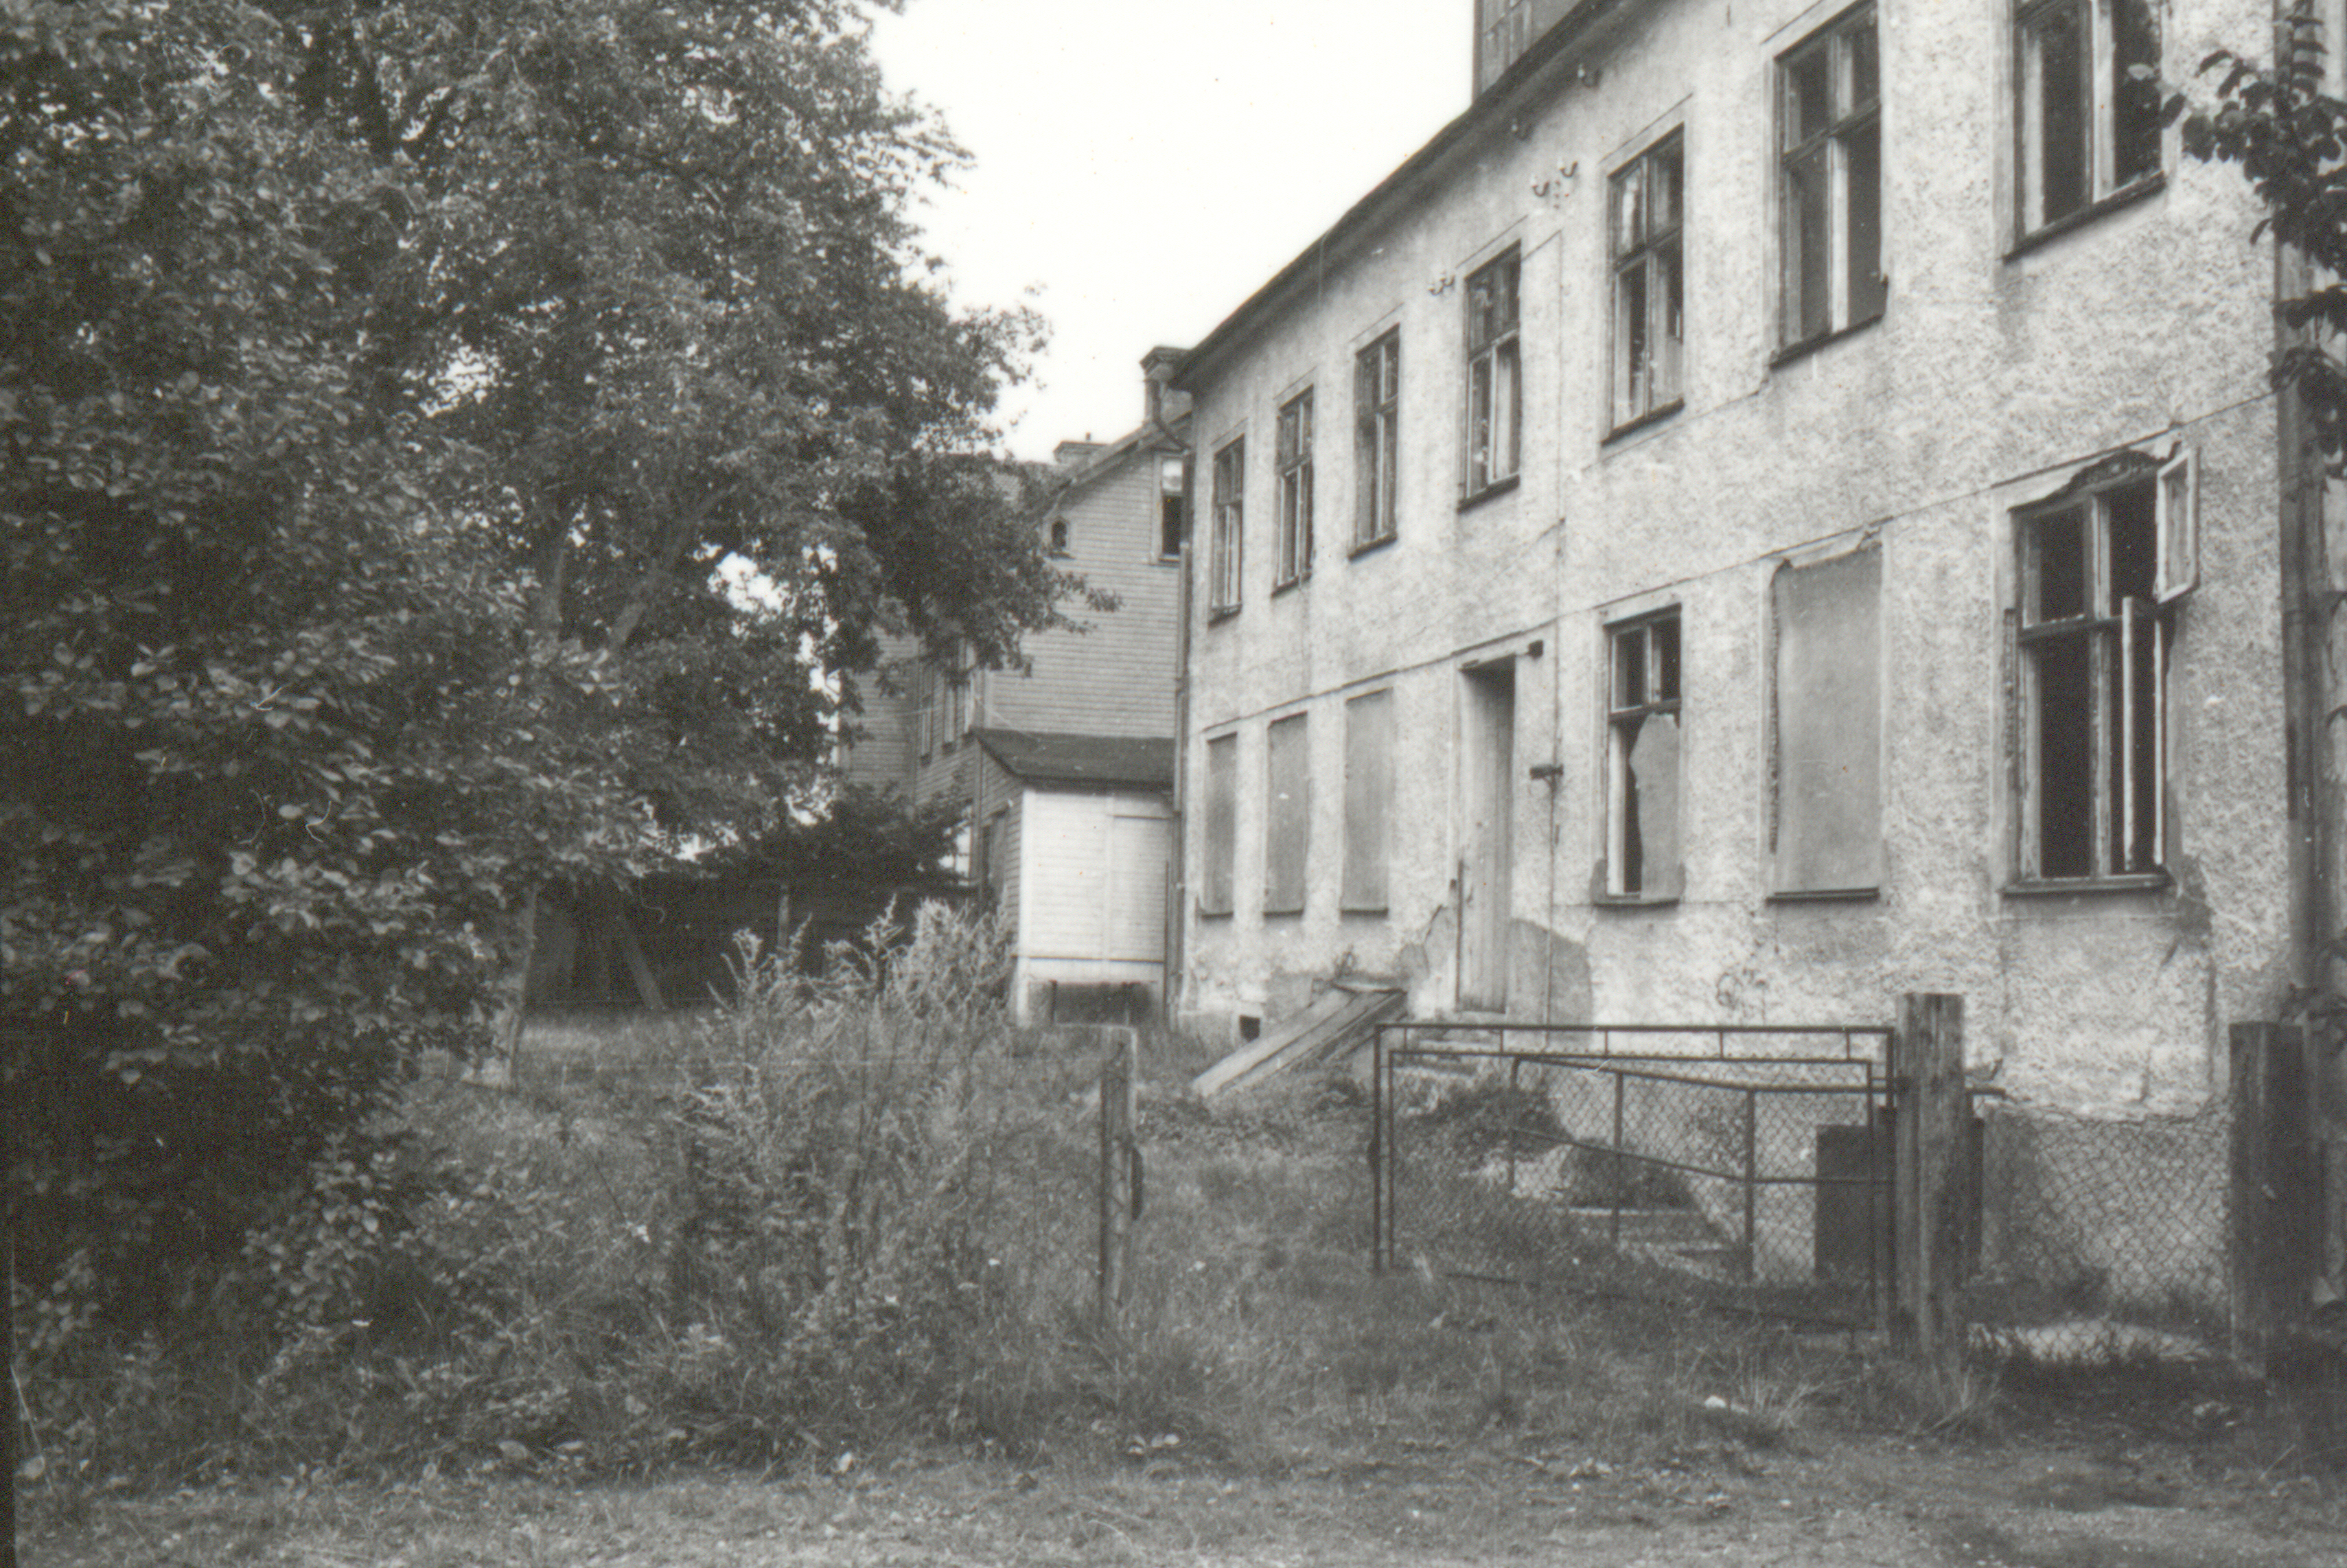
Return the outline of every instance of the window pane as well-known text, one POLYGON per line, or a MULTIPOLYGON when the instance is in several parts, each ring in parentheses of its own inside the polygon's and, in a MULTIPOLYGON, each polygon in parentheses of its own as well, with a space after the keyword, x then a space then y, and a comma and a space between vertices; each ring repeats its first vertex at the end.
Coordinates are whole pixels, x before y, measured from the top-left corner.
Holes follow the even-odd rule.
POLYGON ((1618 417, 1628 418, 1645 412, 1649 405, 1647 373, 1649 355, 1646 271, 1644 263, 1636 263, 1617 273, 1616 356, 1615 399, 1618 417))
POLYGON ((1881 172, 1880 120, 1871 120, 1852 129, 1843 140, 1848 192, 1849 276, 1849 308, 1846 324, 1857 324, 1882 314, 1888 287, 1881 274, 1881 172))
POLYGON ((2044 622, 2086 613, 2088 608, 2083 507, 2075 507, 2033 519, 2029 524, 2030 571, 2034 582, 2034 601, 2025 607, 2025 618, 2032 622, 2044 622))
POLYGON ((2040 193, 2039 222, 2051 222, 2085 206, 2091 199, 2089 46, 2083 31, 2084 10, 2073 7, 2043 19, 2033 26, 2031 36, 2038 67, 2038 146, 2035 151, 2040 193))
POLYGON ((1490 466, 1491 435, 1493 357, 1486 355, 1475 359, 1470 366, 1468 457, 1468 488, 1472 491, 1486 487, 1491 477, 1490 466))
POLYGON ((1652 702, 1672 702, 1679 699, 1680 628, 1676 617, 1656 621, 1649 628, 1654 670, 1652 702))
POLYGON ((1632 164, 1616 176, 1614 183, 1614 210, 1613 252, 1617 258, 1626 256, 1642 243, 1645 236, 1645 165, 1643 161, 1632 164))
POLYGON ((1665 712, 1623 724, 1623 892, 1647 892, 1678 860, 1678 783, 1679 723, 1676 714, 1665 712))
POLYGON ((1829 48, 1818 46, 1788 62, 1785 65, 1784 149, 1788 151, 1826 131, 1832 121, 1829 48))
POLYGON ((2113 22, 2114 117, 2113 138, 2114 179, 2120 187, 2157 170, 2160 163, 2161 109, 2157 75, 2160 49, 2157 11, 2151 0, 2110 0, 2113 22), (2140 66, 2151 72, 2149 80, 2137 80, 2129 68, 2140 66))
MULTIPOLYGON (((2159 621, 2149 612, 2147 603, 2140 606, 2135 622, 2132 654, 2134 702, 2127 731, 2132 752, 2132 794, 2121 806, 2133 816, 2133 856, 2115 855, 2112 865, 2125 873, 2156 870, 2160 862, 2157 806, 2159 781, 2157 748, 2159 740, 2157 644, 2162 633, 2159 621)), ((2113 779, 2124 782, 2122 774, 2115 768, 2113 779)))
POLYGON ((1679 141, 1675 138, 1648 156, 1646 160, 1650 167, 1649 233, 1662 232, 1679 223, 1679 200, 1681 150, 1679 141))
POLYGON ((2034 653, 2037 675, 2036 773, 2040 876, 2049 877, 2086 876, 2094 874, 2093 698, 2087 637, 2083 633, 2036 643, 2034 653))
POLYGON ((1679 246, 1676 239, 1656 251, 1653 259, 1661 292, 1662 319, 1657 327, 1650 393, 1652 403, 1661 405, 1677 397, 1680 387, 1680 353, 1684 339, 1683 305, 1679 246))
POLYGON ((1829 142, 1821 141, 1787 161, 1784 254, 1785 272, 1784 332, 1787 342, 1803 341, 1830 331, 1829 172, 1829 142))
POLYGON ((1505 478, 1516 473, 1519 453, 1521 364, 1518 343, 1513 338, 1493 352, 1494 440, 1492 456, 1493 478, 1505 478))
POLYGON ((1854 25, 1843 36, 1849 54, 1850 95, 1847 108, 1855 111, 1871 106, 1879 99, 1879 56, 1874 17, 1870 14, 1854 25))
POLYGON ((1375 531, 1380 536, 1393 530, 1398 502, 1398 437, 1397 416, 1390 412, 1381 417, 1378 491, 1379 502, 1375 531))
POLYGON ((1615 633, 1613 640, 1614 680, 1613 704, 1615 709, 1635 708, 1647 701, 1645 672, 1645 629, 1636 628, 1615 633))
POLYGON ((2121 600, 2127 598, 2151 599, 2157 576, 2157 535, 2154 484, 2148 480, 2108 492, 2105 497, 2109 538, 2111 600, 2106 612, 2116 616, 2121 600))

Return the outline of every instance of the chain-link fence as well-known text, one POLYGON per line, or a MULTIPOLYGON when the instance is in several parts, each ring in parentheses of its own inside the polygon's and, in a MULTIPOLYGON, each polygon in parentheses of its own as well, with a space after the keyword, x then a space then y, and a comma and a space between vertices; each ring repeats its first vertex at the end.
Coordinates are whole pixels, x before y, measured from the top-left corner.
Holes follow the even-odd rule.
POLYGON ((2220 1098, 2194 1116, 2100 1119, 1995 1100, 1981 1103, 1978 1255, 1963 1296, 1974 1348, 2055 1363, 2210 1357, 2227 1349, 2230 1107, 2220 1098))
POLYGON ((1685 1297, 1827 1325, 1864 1328, 1879 1320, 1889 1265, 1888 1148, 1880 1030, 1512 1029, 1485 1033, 1396 1025, 1381 1035, 1378 1063, 1379 1265, 1556 1285, 1645 1298, 1685 1297))

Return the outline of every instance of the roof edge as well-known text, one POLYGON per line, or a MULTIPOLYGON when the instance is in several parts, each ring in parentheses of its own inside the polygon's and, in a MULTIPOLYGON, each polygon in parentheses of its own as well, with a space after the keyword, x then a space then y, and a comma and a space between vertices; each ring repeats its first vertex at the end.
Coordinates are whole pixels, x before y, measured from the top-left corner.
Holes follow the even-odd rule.
POLYGON ((1613 12, 1637 5, 1642 0, 1580 0, 1461 113, 1353 206, 1327 231, 1206 334, 1187 355, 1171 380, 1174 388, 1194 393, 1196 381, 1226 357, 1236 337, 1257 319, 1277 309, 1327 259, 1331 249, 1350 241, 1382 220, 1389 209, 1416 193, 1439 162, 1503 124, 1529 96, 1547 87, 1551 69, 1588 41, 1598 24, 1613 12))

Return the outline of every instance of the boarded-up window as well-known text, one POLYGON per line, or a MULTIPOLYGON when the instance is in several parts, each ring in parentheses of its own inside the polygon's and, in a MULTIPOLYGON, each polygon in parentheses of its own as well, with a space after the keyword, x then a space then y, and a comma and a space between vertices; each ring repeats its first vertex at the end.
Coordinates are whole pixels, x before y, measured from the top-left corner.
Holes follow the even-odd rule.
POLYGON ((1204 813, 1204 863, 1199 898, 1201 914, 1227 915, 1234 911, 1237 760, 1237 736, 1225 735, 1210 739, 1206 744, 1204 813))
POLYGON ((1786 895, 1865 892, 1878 888, 1881 878, 1880 641, 1881 549, 1870 547, 1809 566, 1780 565, 1771 583, 1771 795, 1768 823, 1774 892, 1786 895))
POLYGON ((1267 730, 1267 785, 1265 818, 1265 914, 1299 914, 1305 907, 1309 821, 1309 770, 1306 715, 1297 714, 1272 723, 1267 730))
POLYGON ((1388 907, 1392 781, 1391 692, 1388 689, 1356 697, 1346 703, 1345 835, 1340 907, 1346 912, 1383 913, 1388 907))

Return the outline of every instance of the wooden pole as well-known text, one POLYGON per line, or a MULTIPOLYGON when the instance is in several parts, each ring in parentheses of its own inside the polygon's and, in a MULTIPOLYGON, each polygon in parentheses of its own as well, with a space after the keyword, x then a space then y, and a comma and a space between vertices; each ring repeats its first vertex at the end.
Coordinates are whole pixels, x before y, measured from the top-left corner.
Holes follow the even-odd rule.
POLYGON ((1901 996, 1892 1048, 1895 1283, 1898 1305, 1894 1318, 1895 1338, 1906 1351, 1929 1367, 1944 1389, 1951 1386, 1960 1365, 1965 1327, 1958 1296, 1965 1228, 1962 1209, 1971 1110, 1963 1071, 1963 999, 1951 994, 1909 993, 1901 996))
POLYGON ((2232 1106, 2229 1242, 2232 1328, 2236 1357, 2251 1365, 2261 1365, 2273 1337, 2297 1319, 2308 1303, 2323 1242, 2321 1165, 2310 1112, 2311 1087, 2303 1031, 2274 1023, 2243 1022, 2230 1030, 2232 1106))
POLYGON ((1104 1328, 1119 1326, 1129 1283, 1130 1227, 1136 1205, 1137 1144, 1133 1132, 1136 1105, 1137 1032, 1127 1027, 1110 1030, 1112 1042, 1104 1057, 1101 1075, 1100 1116, 1098 1317, 1104 1328))

